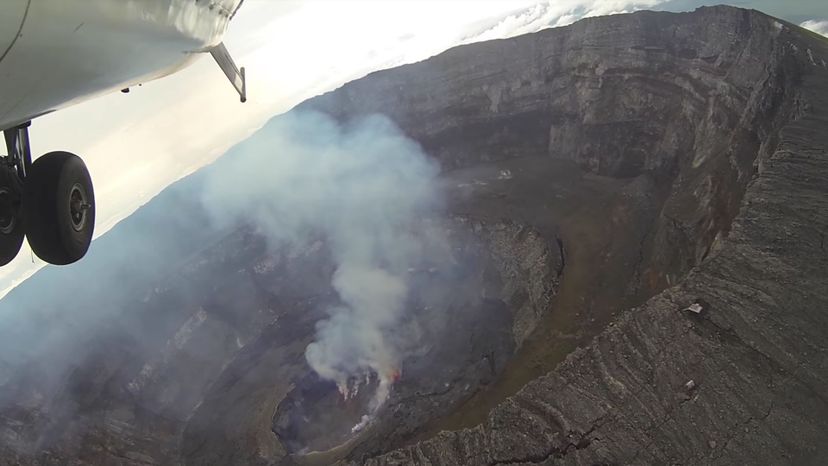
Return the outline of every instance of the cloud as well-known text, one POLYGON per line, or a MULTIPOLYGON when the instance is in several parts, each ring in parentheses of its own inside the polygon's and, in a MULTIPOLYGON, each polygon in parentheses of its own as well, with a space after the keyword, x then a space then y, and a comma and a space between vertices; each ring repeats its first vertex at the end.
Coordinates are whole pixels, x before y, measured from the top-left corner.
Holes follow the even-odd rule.
POLYGON ((543 28, 565 26, 583 18, 620 13, 625 13, 647 8, 651 8, 665 2, 665 0, 547 0, 516 11, 504 17, 498 18, 490 25, 480 30, 471 32, 462 42, 473 42, 510 37, 523 34, 535 32, 543 28))
POLYGON ((807 20, 799 25, 804 28, 812 31, 818 34, 828 37, 828 20, 807 20))

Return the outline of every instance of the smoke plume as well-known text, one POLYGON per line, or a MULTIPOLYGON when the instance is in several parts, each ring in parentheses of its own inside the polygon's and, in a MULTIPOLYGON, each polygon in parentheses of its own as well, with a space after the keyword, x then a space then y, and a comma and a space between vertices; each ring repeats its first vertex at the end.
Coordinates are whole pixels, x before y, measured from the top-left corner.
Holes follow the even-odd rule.
POLYGON ((351 382, 375 374, 379 379, 379 386, 372 409, 376 409, 387 397, 390 384, 398 376, 405 338, 392 334, 401 324, 409 289, 407 281, 410 269, 419 267, 439 241, 422 220, 440 208, 437 184, 438 167, 386 117, 372 116, 342 125, 321 114, 292 112, 271 122, 255 144, 241 148, 242 163, 233 163, 208 183, 204 200, 219 221, 227 221, 227 212, 237 212, 234 222, 254 219, 275 247, 300 244, 310 237, 323 236, 337 266, 330 283, 339 296, 339 304, 327 310, 327 318, 318 323, 315 341, 307 347, 306 361, 321 377, 336 382, 346 397, 351 382), (244 184, 244 189, 233 189, 228 183, 244 184))

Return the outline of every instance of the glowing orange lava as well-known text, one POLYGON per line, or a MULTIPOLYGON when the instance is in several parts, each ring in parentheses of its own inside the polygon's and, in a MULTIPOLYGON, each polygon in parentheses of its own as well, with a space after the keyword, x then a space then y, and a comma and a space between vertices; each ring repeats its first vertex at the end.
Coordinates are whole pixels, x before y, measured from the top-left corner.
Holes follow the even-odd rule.
POLYGON ((397 369, 396 369, 389 374, 388 379, 392 384, 397 382, 401 377, 401 370, 397 369))

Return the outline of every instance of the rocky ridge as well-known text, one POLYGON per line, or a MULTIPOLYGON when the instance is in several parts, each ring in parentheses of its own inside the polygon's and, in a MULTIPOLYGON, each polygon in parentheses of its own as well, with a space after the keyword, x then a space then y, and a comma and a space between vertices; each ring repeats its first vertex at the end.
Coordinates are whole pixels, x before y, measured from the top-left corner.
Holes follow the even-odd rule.
MULTIPOLYGON (((585 57, 613 51, 593 65, 581 62, 565 69, 593 84, 576 93, 579 99, 599 92, 613 74, 627 90, 614 89, 613 107, 595 106, 573 115, 566 112, 550 125, 550 155, 570 157, 593 171, 626 174, 636 170, 683 166, 660 216, 676 228, 662 237, 710 238, 686 249, 684 260, 696 263, 688 275, 641 306, 627 311, 589 344, 571 353, 557 369, 534 381, 498 406, 477 427, 449 432, 384 455, 362 458, 365 464, 653 464, 676 463, 733 464, 818 464, 828 448, 825 339, 828 323, 823 311, 828 303, 828 256, 825 245, 828 161, 828 65, 828 41, 755 12, 717 6, 686 15, 639 13, 631 17, 599 18, 576 24, 564 39, 562 30, 535 37, 536 42, 555 41, 584 44, 585 57), (677 137, 662 137, 669 131, 650 131, 648 119, 634 113, 647 98, 630 92, 629 76, 650 80, 669 74, 661 90, 683 92, 682 102, 669 119, 677 137), (696 204, 682 220, 674 218, 669 210, 693 198, 696 204), (679 75, 660 62, 691 60, 694 66, 679 75), (590 139, 594 131, 608 131, 622 137, 590 139), (655 73, 644 74, 636 66, 657 64, 655 73), (698 177, 699 168, 711 163, 719 167, 698 177), (743 197, 732 189, 740 184, 746 187, 743 197), (630 34, 641 42, 631 45, 624 35, 630 34), (727 132, 724 138, 709 137, 714 132, 727 132), (698 303, 701 313, 687 309, 698 303)), ((497 45, 507 50, 526 38, 520 38, 497 45)))

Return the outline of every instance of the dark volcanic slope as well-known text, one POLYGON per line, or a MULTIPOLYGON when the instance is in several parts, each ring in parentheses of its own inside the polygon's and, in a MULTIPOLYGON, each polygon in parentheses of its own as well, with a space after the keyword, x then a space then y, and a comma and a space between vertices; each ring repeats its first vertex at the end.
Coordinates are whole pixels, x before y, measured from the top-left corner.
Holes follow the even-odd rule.
MULTIPOLYGON (((0 464, 325 464, 336 461, 375 464, 511 464, 816 463, 828 453, 828 371, 825 344, 828 326, 828 40, 753 11, 718 6, 684 14, 644 12, 592 19, 531 35, 455 48, 424 62, 376 73, 300 105, 346 122, 370 113, 385 113, 442 165, 446 213, 423 222, 444 231, 449 245, 446 263, 410 270, 415 291, 408 304, 422 344, 402 362, 403 375, 373 423, 351 438, 347 430, 362 410, 339 400, 332 386, 312 377, 302 354, 336 295, 329 282, 335 266, 323 239, 288 250, 269 244, 257 217, 237 229, 217 229, 201 201, 201 187, 211 176, 251 162, 241 147, 167 191, 96 243, 89 258, 74 268, 44 270, 0 302, 4 322, 0 360, 0 464), (306 456, 305 447, 326 448, 350 438, 341 448, 306 456), (703 308, 700 315, 683 310, 695 302, 703 308), (329 414, 349 422, 327 423, 329 414)), ((272 122, 250 141, 274 130, 272 122)))
POLYGON ((672 192, 659 215, 678 230, 665 234, 673 242, 677 261, 699 262, 685 279, 617 319, 614 324, 549 374, 534 381, 494 409, 479 426, 440 434, 426 441, 368 460, 367 464, 700 464, 820 464, 828 453, 828 407, 826 341, 828 333, 828 214, 828 40, 752 12, 720 7, 683 15, 643 13, 582 21, 569 28, 453 50, 424 64, 375 75, 310 104, 345 113, 383 108, 408 124, 413 134, 439 155, 460 154, 452 163, 507 157, 520 147, 574 160, 593 172, 630 177, 648 170, 673 179, 672 192), (408 89, 444 81, 448 70, 469 76, 472 89, 412 92, 408 89), (444 143, 460 115, 473 115, 478 129, 472 140, 457 138, 458 148, 444 143), (446 114, 422 108, 429 98, 451 101, 446 114), (519 130, 502 130, 501 123, 515 113, 526 117, 519 130), (369 94, 390 95, 395 85, 400 87, 399 104, 362 97, 369 94), (683 311, 692 303, 701 303, 702 314, 683 311), (743 199, 737 185, 747 186, 743 199))

